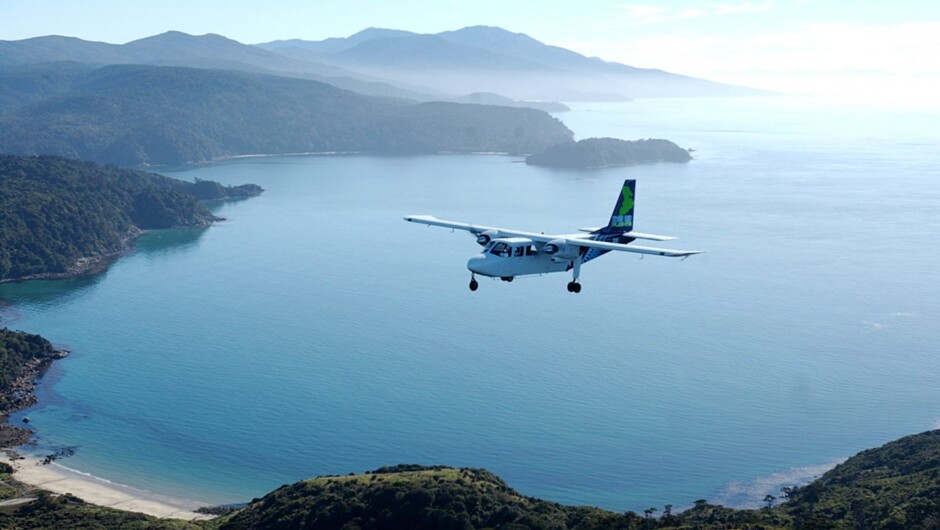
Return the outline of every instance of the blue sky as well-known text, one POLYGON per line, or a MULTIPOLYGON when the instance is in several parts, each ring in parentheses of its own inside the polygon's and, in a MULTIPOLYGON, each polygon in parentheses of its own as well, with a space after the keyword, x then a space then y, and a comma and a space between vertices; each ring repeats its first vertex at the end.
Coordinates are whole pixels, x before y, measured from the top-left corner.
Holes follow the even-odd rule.
POLYGON ((927 97, 940 91, 940 2, 923 0, 876 1, 794 0, 768 0, 709 2, 676 1, 552 0, 454 0, 431 2, 415 0, 296 0, 269 2, 241 0, 175 0, 149 1, 93 0, 0 0, 0 39, 13 40, 52 34, 74 36, 89 40, 122 43, 173 29, 193 34, 217 33, 248 44, 295 37, 310 40, 349 35, 370 26, 431 33, 479 24, 498 26, 588 55, 641 67, 652 67, 710 79, 794 92, 883 96, 901 91, 927 97))

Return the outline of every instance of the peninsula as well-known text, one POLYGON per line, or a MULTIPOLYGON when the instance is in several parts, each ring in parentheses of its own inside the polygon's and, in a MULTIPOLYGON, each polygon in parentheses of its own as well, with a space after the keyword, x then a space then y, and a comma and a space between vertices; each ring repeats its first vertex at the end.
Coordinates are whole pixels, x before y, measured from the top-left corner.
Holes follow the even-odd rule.
POLYGON ((48 279, 82 275, 100 271, 114 258, 127 250, 131 241, 145 230, 178 227, 206 227, 217 220, 199 200, 242 198, 253 196, 263 191, 258 185, 226 186, 210 181, 186 182, 155 174, 48 156, 36 157, 0 156, 0 209, 5 213, 0 218, 0 282, 30 279, 48 279))

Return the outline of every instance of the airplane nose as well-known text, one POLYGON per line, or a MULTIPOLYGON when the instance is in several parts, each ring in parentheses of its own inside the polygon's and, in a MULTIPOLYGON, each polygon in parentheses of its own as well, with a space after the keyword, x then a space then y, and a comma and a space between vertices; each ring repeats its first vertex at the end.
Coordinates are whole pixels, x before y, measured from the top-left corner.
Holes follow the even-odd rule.
POLYGON ((477 273, 483 273, 483 268, 485 261, 485 256, 481 255, 477 255, 470 258, 467 264, 467 268, 471 271, 477 273))

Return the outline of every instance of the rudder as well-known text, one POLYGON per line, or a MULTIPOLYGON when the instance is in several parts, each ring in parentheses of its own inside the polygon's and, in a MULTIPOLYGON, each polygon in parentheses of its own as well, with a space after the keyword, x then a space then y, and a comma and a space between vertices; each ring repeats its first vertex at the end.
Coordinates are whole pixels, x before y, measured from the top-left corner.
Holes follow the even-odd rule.
POLYGON ((617 234, 631 231, 633 226, 633 220, 635 201, 635 187, 636 181, 632 179, 627 179, 624 183, 607 226, 600 230, 601 234, 617 234))

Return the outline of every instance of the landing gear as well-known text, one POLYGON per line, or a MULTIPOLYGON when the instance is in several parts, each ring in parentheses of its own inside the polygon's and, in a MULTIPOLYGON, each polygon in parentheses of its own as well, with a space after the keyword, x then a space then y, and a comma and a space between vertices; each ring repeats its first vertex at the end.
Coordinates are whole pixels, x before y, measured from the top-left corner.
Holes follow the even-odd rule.
POLYGON ((471 275, 471 280, 469 284, 469 288, 472 292, 477 290, 479 285, 476 279, 475 280, 475 275, 471 275))
POLYGON ((580 268, 582 259, 579 255, 572 263, 573 277, 572 281, 567 284, 567 288, 568 292, 577 293, 581 293, 581 285, 578 280, 580 273, 580 268))
POLYGON ((512 282, 514 278, 515 277, 509 276, 507 277, 501 277, 500 279, 505 282, 512 282))

